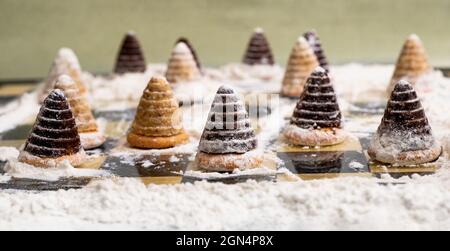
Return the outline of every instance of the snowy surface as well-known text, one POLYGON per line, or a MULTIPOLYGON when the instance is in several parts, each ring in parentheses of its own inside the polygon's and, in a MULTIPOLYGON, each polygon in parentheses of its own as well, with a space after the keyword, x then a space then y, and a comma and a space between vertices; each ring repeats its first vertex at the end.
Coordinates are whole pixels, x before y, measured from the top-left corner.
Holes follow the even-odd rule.
MULTIPOLYGON (((401 178, 402 185, 389 185, 392 179, 386 176, 382 181, 388 185, 379 185, 380 180, 364 178, 341 178, 305 182, 301 181, 281 183, 251 182, 234 185, 226 185, 218 183, 203 183, 160 186, 153 185, 146 187, 139 181, 128 179, 99 181, 79 190, 34 193, 17 191, 0 191, 0 229, 75 229, 110 229, 256 230, 323 229, 327 230, 370 229, 427 230, 450 229, 450 173, 448 159, 450 148, 450 114, 444 110, 450 99, 450 81, 437 72, 429 80, 418 83, 416 87, 436 137, 443 143, 446 154, 439 161, 440 170, 435 175, 424 177, 401 178)), ((353 108, 352 104, 363 99, 381 102, 394 66, 352 64, 332 68, 331 72, 343 114, 353 108)), ((277 68, 244 70, 240 65, 231 65, 218 69, 206 69, 205 80, 190 84, 190 88, 175 87, 176 95, 196 95, 187 91, 192 90, 214 96, 216 87, 222 84, 232 85, 237 92, 255 89, 262 91, 277 92, 281 86, 282 70, 277 68)), ((151 65, 146 73, 106 78, 90 77, 89 97, 96 109, 120 109, 126 103, 137 103, 142 91, 152 75, 163 75, 165 65, 151 65), (110 100, 119 100, 124 102, 114 102, 117 107, 104 107, 110 100)), ((0 132, 13 128, 28 118, 37 115, 36 97, 32 93, 0 109, 0 132)), ((274 108, 273 114, 257 124, 259 130, 258 139, 263 148, 272 140, 277 137, 284 117, 291 116, 293 109, 292 104, 282 100, 274 108)), ((203 113, 182 118, 191 137, 190 143, 171 151, 175 154, 179 152, 195 153, 209 107, 208 103, 195 106, 204 108, 203 113)), ((359 135, 374 132, 381 117, 373 121, 347 121, 345 129, 359 135)), ((135 161, 141 150, 131 152, 119 149, 113 154, 122 157, 122 161, 135 161)), ((0 148, 0 159, 13 158, 17 152, 9 148, 0 148)), ((60 170, 60 175, 74 175, 70 167, 66 166, 60 170)), ((0 175, 0 182, 5 182, 15 173, 10 170, 10 174, 0 175)), ((350 168, 359 169, 360 165, 353 163, 350 168)), ((117 126, 126 131, 125 122, 117 126)), ((144 162, 144 166, 153 166, 152 162, 144 162)), ((178 158, 174 157, 168 161, 177 162, 178 158)), ((160 154, 154 151, 149 154, 160 154)))
POLYGON ((377 229, 410 230, 450 229, 450 174, 446 172, 430 177, 417 177, 406 181, 406 185, 378 185, 374 179, 358 178, 346 178, 305 182, 279 183, 278 184, 249 182, 236 185, 226 185, 218 183, 201 183, 181 185, 163 186, 152 185, 147 187, 138 181, 130 180, 96 182, 81 190, 34 193, 14 193, 5 191, 0 194, 0 229, 69 230, 94 229, 112 230, 116 229, 185 230, 300 230, 308 229, 327 230, 377 229))

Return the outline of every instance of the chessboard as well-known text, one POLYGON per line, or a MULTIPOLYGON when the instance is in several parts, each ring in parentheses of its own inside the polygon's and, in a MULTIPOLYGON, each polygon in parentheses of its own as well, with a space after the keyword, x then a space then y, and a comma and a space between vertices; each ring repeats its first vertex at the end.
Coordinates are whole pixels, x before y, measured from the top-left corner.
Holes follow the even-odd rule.
MULTIPOLYGON (((119 133, 115 131, 119 127, 126 131, 134 117, 135 109, 131 108, 120 111, 94 111, 94 115, 107 120, 106 130, 107 142, 99 149, 86 152, 91 155, 100 156, 93 161, 79 168, 87 168, 105 170, 112 174, 111 179, 131 178, 140 180, 145 184, 162 184, 166 185, 184 183, 189 183, 204 180, 211 182, 220 182, 232 184, 249 180, 281 182, 289 182, 298 177, 304 180, 310 180, 354 176, 378 178, 387 173, 395 178, 416 174, 422 175, 433 174, 438 168, 432 164, 425 166, 391 167, 370 161, 366 152, 370 139, 370 135, 353 132, 355 136, 340 145, 320 148, 296 147, 290 146, 281 139, 272 141, 277 157, 284 162, 283 168, 288 169, 292 174, 276 171, 280 166, 275 164, 271 166, 274 172, 264 173, 241 173, 225 175, 187 175, 193 171, 198 171, 193 162, 194 158, 193 154, 142 154, 132 161, 126 161, 110 153, 122 144, 125 139, 118 137, 119 133), (149 167, 146 163, 153 163, 149 167), (170 160, 175 157, 177 161, 170 160)), ((48 181, 20 178, 12 178, 8 182, 0 183, 0 189, 36 190, 41 191, 82 188, 94 180, 102 178, 94 177, 83 177, 81 178, 66 178, 55 181, 48 181)), ((6 105, 23 94, 34 90, 38 81, 34 80, 26 80, 24 81, 6 81, 0 82, 0 108, 6 105)), ((372 104, 364 103, 353 104, 356 109, 350 109, 345 116, 346 121, 354 120, 371 123, 379 123, 384 108, 383 104, 372 104)), ((14 147, 18 148, 23 145, 34 122, 32 117, 21 125, 0 134, 0 146, 14 147)), ((0 162, 0 174, 4 174, 5 162, 0 162)))

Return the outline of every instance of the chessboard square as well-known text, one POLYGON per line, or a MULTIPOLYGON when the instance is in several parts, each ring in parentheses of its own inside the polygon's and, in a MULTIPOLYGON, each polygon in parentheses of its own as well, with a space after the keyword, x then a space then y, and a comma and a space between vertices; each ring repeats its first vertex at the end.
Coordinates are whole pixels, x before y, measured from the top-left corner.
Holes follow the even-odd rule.
POLYGON ((85 161, 82 165, 76 166, 76 168, 81 169, 100 169, 103 165, 107 158, 106 155, 92 155, 94 156, 89 156, 89 157, 86 162, 85 161))
POLYGON ((278 153, 279 158, 284 161, 286 168, 295 174, 312 174, 335 173, 368 173, 369 171, 367 159, 363 153, 358 151, 332 152, 320 152, 307 152, 285 153, 278 153))
POLYGON ((110 171, 113 174, 122 177, 161 177, 180 176, 185 170, 190 160, 190 154, 177 154, 175 155, 141 155, 128 157, 128 156, 121 157, 113 156, 109 156, 103 164, 101 169, 110 171))
POLYGON ((377 117, 382 116, 386 107, 386 101, 384 100, 374 100, 370 101, 361 101, 352 103, 349 109, 349 116, 355 118, 370 119, 371 116, 375 116, 377 117))
POLYGON ((28 124, 23 124, 25 125, 20 125, 10 130, 4 132, 0 134, 0 139, 1 137, 2 141, 9 140, 26 140, 33 126, 34 125, 28 124))
POLYGON ((324 179, 332 179, 339 178, 354 177, 371 178, 374 176, 373 175, 369 173, 364 172, 362 173, 323 173, 299 174, 297 175, 301 180, 306 181, 324 179))
POLYGON ((0 96, 0 106, 2 106, 6 105, 10 102, 17 98, 17 96, 0 96))
POLYGON ((136 108, 127 108, 129 109, 119 110, 107 110, 103 111, 101 110, 97 111, 97 110, 93 112, 94 117, 98 118, 102 118, 107 120, 110 122, 131 121, 135 118, 136 108))
POLYGON ((353 151, 357 151, 362 152, 362 147, 360 142, 358 138, 350 135, 346 141, 341 144, 330 146, 316 147, 300 146, 296 146, 288 144, 285 139, 281 139, 278 143, 280 146, 277 152, 280 153, 286 153, 309 152, 338 152, 353 151))
POLYGON ((34 89, 36 85, 36 84, 31 83, 29 84, 4 84, 0 85, 0 96, 5 97, 17 97, 25 93, 34 89))
POLYGON ((123 120, 121 121, 108 121, 104 129, 104 135, 107 137, 116 138, 120 138, 124 137, 130 127, 131 123, 132 122, 128 121, 123 120))
POLYGON ((19 190, 32 191, 53 191, 75 189, 79 189, 84 187, 90 183, 94 179, 90 177, 78 177, 62 178, 56 181, 37 180, 33 179, 19 178, 14 178, 5 183, 0 183, 0 190, 7 189, 19 190))
POLYGON ((413 166, 395 166, 372 161, 369 164, 369 166, 370 172, 374 174, 381 175, 385 174, 394 175, 398 177, 405 176, 410 176, 414 174, 422 175, 433 174, 439 169, 435 163, 413 166))
POLYGON ((162 176, 158 177, 144 177, 138 178, 146 185, 151 185, 149 184, 158 185, 171 185, 180 184, 182 180, 182 177, 180 176, 162 176))
POLYGON ((231 185, 233 184, 244 183, 251 180, 253 181, 260 182, 267 181, 271 182, 275 182, 276 180, 276 175, 270 175, 272 176, 264 175, 241 175, 237 176, 229 176, 210 178, 201 177, 187 176, 183 176, 181 183, 193 183, 201 181, 213 182, 212 183, 218 182, 231 185))
POLYGON ((14 147, 18 149, 20 149, 24 144, 26 140, 27 139, 21 139, 19 140, 0 140, 0 147, 14 147))

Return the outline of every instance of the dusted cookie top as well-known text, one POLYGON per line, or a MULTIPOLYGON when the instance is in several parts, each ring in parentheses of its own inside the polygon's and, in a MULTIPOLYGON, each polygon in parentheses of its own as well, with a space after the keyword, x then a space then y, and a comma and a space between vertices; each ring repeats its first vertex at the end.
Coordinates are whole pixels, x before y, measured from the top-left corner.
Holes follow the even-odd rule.
POLYGON ((317 67, 308 79, 303 92, 298 102, 291 119, 291 124, 295 125, 301 128, 308 129, 337 128, 341 128, 341 114, 334 89, 326 70, 320 67, 317 67))
POLYGON ((117 57, 114 72, 118 74, 131 73, 137 73, 146 71, 146 64, 145 59, 138 40, 133 32, 129 32, 124 37, 119 51, 117 57))
POLYGON ((66 98, 61 90, 53 90, 44 101, 37 118, 25 145, 24 151, 29 153, 34 156, 45 158, 56 158, 76 154, 81 150, 81 144, 77 129, 76 123, 68 102, 66 98))
POLYGON ((184 43, 190 50, 193 56, 197 66, 200 71, 201 71, 202 67, 196 50, 194 48, 188 39, 184 37, 180 37, 176 42, 176 44, 180 43, 184 43))
POLYGON ((390 145, 394 145, 402 151, 421 150, 427 149, 434 144, 434 139, 432 135, 432 131, 420 101, 412 85, 406 81, 402 80, 396 84, 389 100, 382 120, 377 132, 382 145, 386 147, 390 145))
POLYGON ((321 67, 324 68, 328 73, 329 69, 329 65, 328 61, 324 52, 319 38, 316 32, 315 31, 311 31, 304 34, 305 38, 313 49, 321 67))
POLYGON ((234 153, 245 153, 256 148, 257 142, 254 131, 251 127, 249 117, 247 112, 232 88, 226 86, 222 86, 218 90, 211 108, 203 134, 200 141, 199 150, 205 153, 221 154, 234 153))
POLYGON ((257 28, 251 37, 249 42, 243 59, 243 63, 249 65, 274 65, 274 58, 269 44, 263 30, 261 28, 257 28))

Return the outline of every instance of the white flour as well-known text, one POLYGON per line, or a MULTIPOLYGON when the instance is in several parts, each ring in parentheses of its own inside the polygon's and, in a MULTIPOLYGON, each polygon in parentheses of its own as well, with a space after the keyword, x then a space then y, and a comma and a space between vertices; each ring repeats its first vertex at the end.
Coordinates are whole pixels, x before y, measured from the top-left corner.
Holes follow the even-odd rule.
POLYGON ((18 157, 19 156, 19 152, 16 148, 12 147, 0 147, 0 161, 6 161, 10 159, 14 159, 18 157))
POLYGON ((14 159, 10 159, 4 168, 7 176, 19 178, 37 179, 41 180, 52 181, 56 181, 63 177, 97 177, 108 176, 109 174, 108 172, 103 170, 83 169, 74 168, 68 161, 65 161, 56 167, 54 168, 42 169, 44 168, 37 168, 28 164, 19 162, 14 159))
POLYGON ((0 197, 0 229, 68 230, 99 229, 200 230, 303 230, 307 229, 324 230, 384 229, 401 230, 429 230, 450 229, 450 179, 448 172, 434 177, 417 177, 408 181, 406 185, 378 185, 374 179, 358 178, 347 178, 306 182, 282 183, 261 183, 251 182, 235 185, 226 185, 218 183, 205 183, 165 186, 152 185, 148 187, 137 181, 129 180, 96 182, 81 190, 34 193, 17 193, 1 192, 0 197))
MULTIPOLYGON (((450 230, 450 173, 447 156, 439 161, 441 168, 437 174, 425 177, 402 178, 403 185, 379 185, 377 179, 357 178, 342 178, 306 182, 300 181, 288 183, 262 183, 250 182, 234 185, 226 185, 218 183, 204 183, 164 186, 153 185, 146 187, 139 181, 129 179, 99 181, 80 190, 35 193, 12 191, 0 191, 0 230, 14 229, 55 230, 105 229, 226 230, 285 230, 322 229, 326 230, 381 229, 404 230, 450 230)), ((387 102, 379 98, 387 86, 393 70, 392 66, 366 66, 353 64, 331 68, 331 71, 344 113, 350 108, 350 102, 357 102, 362 95, 378 102, 387 102)), ((450 98, 450 80, 436 74, 431 84, 418 84, 417 89, 435 133, 444 143, 446 153, 450 153, 450 140, 448 136, 450 113, 442 112, 442 107, 446 107, 450 98)), ((163 74, 165 68, 153 66, 145 76, 125 76, 118 78, 110 85, 105 81, 100 84, 98 78, 92 82, 91 90, 100 89, 90 98, 111 98, 138 99, 151 74, 163 74)), ((0 108, 0 131, 13 128, 27 117, 36 113, 36 101, 24 96, 19 103, 14 103, 5 108, 0 108), (12 112, 4 111, 8 107, 12 112)), ((274 111, 277 117, 270 117, 261 123, 258 138, 263 145, 278 135, 284 117, 291 115, 294 103, 283 102, 274 111)), ((239 75, 240 69, 234 68, 231 73, 223 70, 212 70, 206 75, 218 83, 227 79, 227 74, 233 74, 238 77, 226 83, 243 91, 246 77, 251 82, 259 77, 239 75)), ((189 132, 196 135, 190 143, 177 149, 181 152, 195 153, 204 121, 200 120, 189 126, 189 132)), ((352 132, 366 133, 373 132, 380 120, 367 122, 348 122, 345 129, 352 132)), ((274 70, 263 89, 277 90, 281 84, 271 79, 282 79, 283 70, 274 70)), ((135 162, 138 151, 129 153, 119 151, 114 153, 125 161, 135 162)), ((0 155, 12 154, 11 149, 0 149, 0 155)), ((71 175, 70 168, 59 170, 64 175, 71 175)), ((11 176, 0 176, 0 182, 7 181, 11 176)), ((390 176, 381 181, 388 183, 394 181, 390 176)), ((358 163, 350 163, 352 168, 359 168, 358 163)), ((145 166, 150 167, 153 163, 144 161, 145 166)), ((18 171, 9 171, 11 175, 17 175, 18 171)), ((158 151, 146 151, 151 154, 158 154, 158 151)), ((40 175, 52 175, 46 172, 40 175)))

